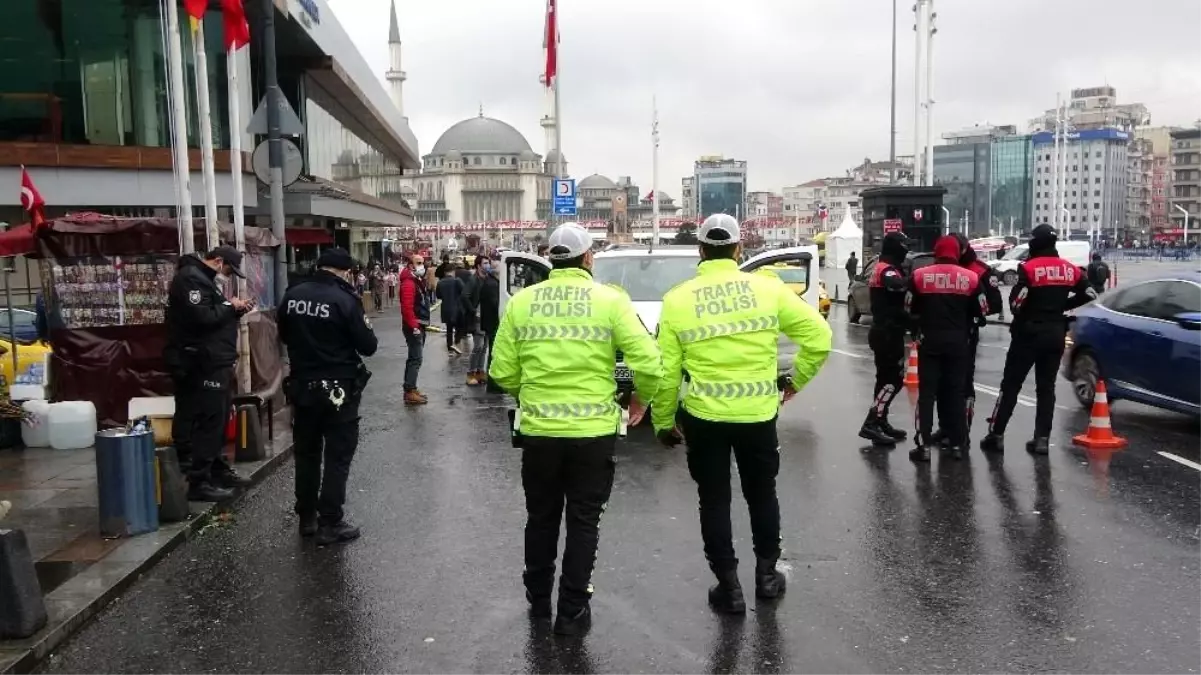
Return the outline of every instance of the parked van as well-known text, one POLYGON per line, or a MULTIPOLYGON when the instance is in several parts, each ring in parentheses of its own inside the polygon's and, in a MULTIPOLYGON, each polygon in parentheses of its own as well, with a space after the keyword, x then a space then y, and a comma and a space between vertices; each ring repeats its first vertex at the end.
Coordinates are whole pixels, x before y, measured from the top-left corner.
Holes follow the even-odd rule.
MULTIPOLYGON (((1014 285, 1017 280, 1017 268, 1019 264, 1027 259, 1029 255, 1029 244, 1019 244, 1009 251, 999 260, 988 261, 1004 285, 1014 285)), ((1091 251, 1090 242, 1083 240, 1061 241, 1057 242, 1056 249, 1061 257, 1075 265, 1086 268, 1090 261, 1091 251)))

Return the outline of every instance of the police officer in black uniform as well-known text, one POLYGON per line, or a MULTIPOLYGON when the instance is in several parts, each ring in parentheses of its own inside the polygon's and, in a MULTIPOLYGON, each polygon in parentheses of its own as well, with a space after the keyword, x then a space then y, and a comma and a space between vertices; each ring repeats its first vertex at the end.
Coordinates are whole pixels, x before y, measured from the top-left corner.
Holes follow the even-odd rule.
POLYGON ((873 404, 858 435, 879 445, 893 445, 907 437, 907 432, 894 428, 888 421, 889 407, 902 386, 906 361, 905 339, 910 323, 904 309, 906 279, 903 267, 908 253, 908 241, 904 234, 894 231, 883 238, 881 252, 869 281, 869 287, 872 323, 869 333, 869 345, 874 355, 876 374, 873 404))
POLYGON ((235 298, 226 298, 218 284, 219 277, 243 276, 240 270, 242 254, 232 247, 221 246, 202 256, 191 254, 179 258, 176 273, 170 285, 165 319, 168 335, 163 357, 175 387, 175 412, 171 431, 181 467, 187 473, 189 485, 188 498, 193 501, 220 501, 233 496, 230 488, 245 487, 250 481, 238 475, 222 456, 225 430, 232 402, 233 367, 237 359, 237 328, 239 317, 253 308, 253 302, 235 298))
POLYGON ((1034 228, 1029 246, 1029 257, 1018 266, 1018 281, 1011 290, 1009 302, 1012 314, 1011 341, 1004 368, 1000 393, 990 420, 989 433, 979 445, 986 452, 1004 452, 1004 431, 1014 410, 1022 386, 1031 368, 1035 370, 1037 399, 1034 437, 1025 446, 1031 454, 1048 454, 1055 400, 1055 378, 1064 351, 1067 322, 1064 313, 1098 297, 1097 291, 1089 284, 1085 270, 1060 257, 1056 249, 1057 235, 1050 225, 1043 224, 1034 228))
MULTIPOLYGON (((981 328, 986 325, 988 316, 999 315, 1003 307, 1003 301, 999 286, 999 280, 993 268, 979 259, 966 236, 960 233, 951 234, 959 243, 961 252, 959 264, 976 274, 988 304, 987 310, 970 327, 968 350, 968 358, 965 369, 965 384, 963 389, 966 403, 965 431, 969 436, 974 419, 975 396, 974 381, 975 367, 981 328)), ((945 445, 948 440, 947 434, 940 428, 933 436, 933 441, 945 445)))
POLYGON ((374 355, 379 342, 366 318, 363 308, 350 282, 354 261, 346 250, 335 247, 320 254, 313 276, 288 290, 279 307, 279 333, 289 352, 291 372, 284 388, 293 405, 293 429, 295 464, 295 503, 301 537, 315 536, 318 546, 354 540, 361 532, 345 520, 343 511, 348 475, 359 437, 359 408, 363 391, 370 376, 360 357, 374 355))
POLYGON ((966 447, 964 373, 970 359, 969 344, 971 328, 980 321, 988 308, 984 290, 977 274, 959 265, 961 253, 960 243, 951 235, 943 235, 934 244, 934 264, 914 271, 909 280, 905 303, 908 313, 913 317, 919 332, 919 395, 916 436, 917 446, 908 456, 915 462, 929 462, 935 405, 946 433, 949 457, 961 459, 966 447))

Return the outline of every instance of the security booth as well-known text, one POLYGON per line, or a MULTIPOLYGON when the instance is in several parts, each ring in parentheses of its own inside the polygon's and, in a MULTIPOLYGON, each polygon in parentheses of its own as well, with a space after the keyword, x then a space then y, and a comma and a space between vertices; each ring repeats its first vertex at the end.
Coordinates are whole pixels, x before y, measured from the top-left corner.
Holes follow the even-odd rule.
POLYGON ((946 188, 941 186, 918 187, 914 186, 882 186, 865 189, 860 194, 863 216, 863 244, 867 255, 879 254, 882 238, 890 232, 899 231, 908 235, 911 251, 932 252, 935 241, 943 234, 946 225, 943 204, 946 188))

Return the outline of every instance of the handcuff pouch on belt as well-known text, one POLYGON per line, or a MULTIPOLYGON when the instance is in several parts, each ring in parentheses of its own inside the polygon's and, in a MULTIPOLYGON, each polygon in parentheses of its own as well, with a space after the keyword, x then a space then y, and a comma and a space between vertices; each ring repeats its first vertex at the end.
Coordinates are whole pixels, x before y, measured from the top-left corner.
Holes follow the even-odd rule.
POLYGON ((299 407, 316 407, 328 404, 337 412, 347 401, 361 394, 372 374, 362 365, 354 378, 305 379, 301 380, 291 377, 286 378, 284 384, 285 394, 292 404, 299 407))

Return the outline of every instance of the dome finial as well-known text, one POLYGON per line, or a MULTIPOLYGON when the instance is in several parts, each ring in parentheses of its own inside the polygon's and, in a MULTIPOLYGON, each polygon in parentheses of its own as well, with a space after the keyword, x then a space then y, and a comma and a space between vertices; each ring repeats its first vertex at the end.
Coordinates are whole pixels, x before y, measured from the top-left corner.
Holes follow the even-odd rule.
POLYGON ((479 117, 482 118, 484 117, 484 111, 482 102, 480 102, 479 105, 479 117))

